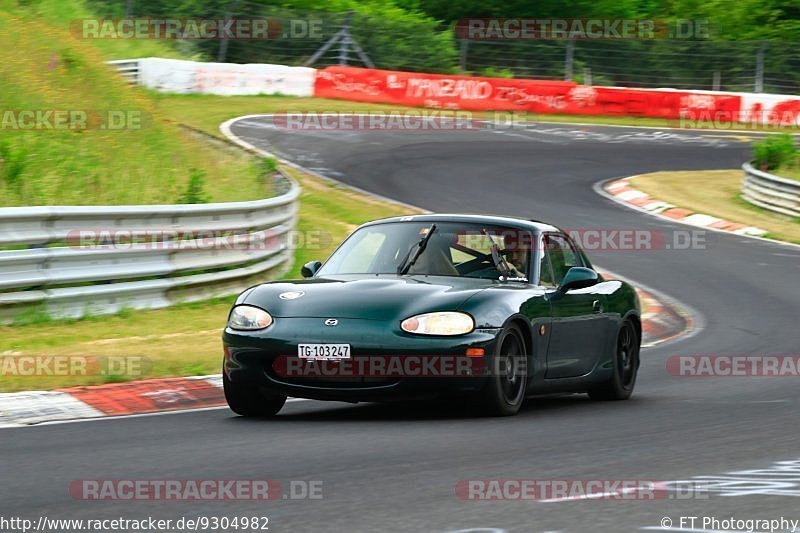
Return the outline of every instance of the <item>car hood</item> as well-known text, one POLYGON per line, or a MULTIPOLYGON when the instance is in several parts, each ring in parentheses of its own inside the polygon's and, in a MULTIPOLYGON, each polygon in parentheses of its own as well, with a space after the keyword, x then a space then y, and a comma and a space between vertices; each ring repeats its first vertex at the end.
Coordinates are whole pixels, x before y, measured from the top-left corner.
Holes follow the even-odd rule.
POLYGON ((424 276, 387 276, 355 277, 341 276, 284 282, 271 282, 254 287, 241 297, 238 302, 261 307, 276 317, 307 317, 388 320, 401 319, 421 313, 444 310, 458 310, 465 300, 497 283, 491 280, 464 278, 424 276), (300 296, 293 299, 283 299, 292 291, 303 292, 300 296))

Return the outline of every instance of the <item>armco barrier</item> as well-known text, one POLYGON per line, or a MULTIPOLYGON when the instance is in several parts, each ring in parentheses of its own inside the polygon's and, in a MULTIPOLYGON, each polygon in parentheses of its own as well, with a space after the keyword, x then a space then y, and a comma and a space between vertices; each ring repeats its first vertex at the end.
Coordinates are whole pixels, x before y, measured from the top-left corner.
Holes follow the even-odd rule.
POLYGON ((256 201, 202 204, 121 206, 12 207, 0 209, 0 246, 29 245, 29 249, 0 251, 0 321, 7 321, 26 307, 43 305, 50 315, 77 317, 87 313, 96 314, 116 312, 123 308, 157 308, 183 301, 193 301, 234 293, 288 268, 293 258, 290 239, 298 208, 299 186, 287 177, 279 174, 288 191, 276 197, 256 201), (82 230, 95 238, 102 229, 113 232, 138 231, 157 236, 149 246, 81 244, 82 230), (238 235, 225 242, 234 244, 225 248, 202 238, 168 241, 170 232, 192 237, 232 231, 238 235))
POLYGON ((139 84, 139 59, 134 59, 130 60, 119 60, 109 61, 108 64, 113 66, 117 70, 119 71, 120 75, 131 83, 135 84, 139 84))
POLYGON ((749 163, 745 163, 742 167, 745 173, 742 185, 742 195, 745 200, 760 207, 789 216, 800 217, 800 182, 776 176, 753 168, 749 163))

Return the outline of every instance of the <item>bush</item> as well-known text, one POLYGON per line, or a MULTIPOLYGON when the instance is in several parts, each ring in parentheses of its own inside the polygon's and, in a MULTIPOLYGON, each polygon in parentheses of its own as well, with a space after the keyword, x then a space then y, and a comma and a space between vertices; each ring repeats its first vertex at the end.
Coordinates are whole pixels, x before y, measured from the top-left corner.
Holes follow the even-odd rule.
POLYGON ((195 169, 192 169, 186 191, 182 194, 177 203, 188 204, 193 204, 208 203, 208 198, 204 190, 204 181, 205 175, 203 171, 195 169))
POLYGON ((268 157, 261 160, 261 168, 262 172, 266 175, 271 175, 277 172, 278 167, 277 162, 275 158, 268 157))
POLYGON ((793 136, 787 133, 770 135, 766 138, 753 144, 753 164, 758 168, 765 171, 772 170, 794 163, 797 154, 797 150, 795 146, 793 136))
POLYGON ((512 69, 506 68, 501 68, 487 67, 482 70, 480 74, 483 77, 498 78, 514 79, 514 73, 512 69))
POLYGON ((0 138, 0 178, 6 185, 16 187, 20 186, 21 177, 25 168, 25 159, 27 155, 26 150, 22 149, 15 150, 8 141, 0 138))

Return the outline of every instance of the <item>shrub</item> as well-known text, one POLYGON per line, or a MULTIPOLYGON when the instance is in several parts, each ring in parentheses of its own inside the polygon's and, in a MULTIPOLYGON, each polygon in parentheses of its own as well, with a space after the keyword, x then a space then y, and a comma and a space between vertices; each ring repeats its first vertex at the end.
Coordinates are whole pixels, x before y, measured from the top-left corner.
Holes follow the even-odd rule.
POLYGON ((196 169, 192 169, 186 191, 181 196, 178 200, 178 203, 189 204, 193 204, 208 203, 209 200, 204 190, 204 182, 205 174, 203 171, 196 169))
POLYGON ((261 160, 261 168, 262 172, 266 175, 272 175, 277 171, 278 167, 276 159, 268 157, 261 160))
POLYGON ((481 76, 485 77, 494 78, 500 78, 513 79, 514 77, 514 71, 508 68, 503 68, 485 67, 481 72, 481 76))
POLYGON ((796 157, 797 152, 792 134, 783 133, 782 134, 770 135, 766 138, 753 144, 753 155, 754 165, 761 170, 773 170, 793 163, 796 157))

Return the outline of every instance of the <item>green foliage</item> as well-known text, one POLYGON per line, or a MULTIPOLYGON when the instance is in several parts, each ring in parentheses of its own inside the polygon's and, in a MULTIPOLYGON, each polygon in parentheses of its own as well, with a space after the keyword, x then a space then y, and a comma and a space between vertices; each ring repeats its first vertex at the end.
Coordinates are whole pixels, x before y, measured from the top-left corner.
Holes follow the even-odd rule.
POLYGON ((34 325, 32 324, 41 325, 50 324, 56 322, 56 320, 49 313, 44 305, 39 305, 22 309, 21 311, 15 314, 12 322, 14 326, 34 325))
POLYGON ((190 175, 186 190, 179 198, 177 203, 188 204, 193 204, 208 203, 209 199, 208 196, 204 190, 205 172, 197 169, 192 169, 190 175))
MULTIPOLYGON (((281 0, 267 3, 241 2, 233 13, 233 18, 265 18, 282 21, 287 27, 290 20, 313 21, 322 32, 307 38, 286 38, 259 40, 232 40, 227 43, 226 61, 240 63, 298 64, 303 62, 341 28, 347 12, 352 10, 351 31, 353 38, 368 54, 371 60, 381 68, 436 72, 450 72, 459 60, 453 33, 437 20, 417 11, 409 11, 395 5, 392 1, 378 0, 358 1, 354 0, 310 1, 281 0)), ((133 16, 157 18, 224 18, 231 3, 230 0, 135 0, 133 16)), ((221 44, 220 40, 201 40, 181 44, 200 54, 207 60, 216 60, 221 44)), ((120 17, 120 0, 90 0, 90 6, 103 16, 120 17)), ((339 45, 337 43, 314 66, 338 64, 339 45)), ((355 65, 363 64, 351 47, 348 54, 348 63, 355 65)))
POLYGON ((276 159, 267 157, 260 160, 261 170, 264 175, 271 175, 275 173, 278 169, 278 165, 276 159))
POLYGON ((22 181, 22 176, 25 169, 25 162, 27 155, 27 149, 23 146, 14 146, 9 139, 0 139, 0 177, 7 186, 18 189, 22 181))
POLYGON ((184 365, 181 369, 181 375, 186 376, 198 376, 206 374, 207 370, 205 366, 201 363, 189 363, 191 364, 184 365))
MULTIPOLYGON (((800 91, 800 71, 796 67, 798 48, 792 44, 800 35, 800 9, 796 1, 780 0, 671 0, 667 2, 632 0, 463 0, 253 0, 240 2, 232 15, 237 18, 258 17, 320 21, 323 32, 321 37, 228 42, 227 61, 242 63, 256 62, 301 65, 344 24, 346 13, 352 10, 351 35, 378 68, 439 73, 459 72, 459 44, 452 31, 455 21, 478 17, 556 19, 608 18, 654 20, 665 23, 668 32, 695 30, 689 38, 659 38, 647 40, 589 40, 576 42, 574 78, 581 79, 584 60, 587 67, 605 68, 606 76, 593 76, 594 85, 657 86, 662 83, 679 88, 712 88, 717 71, 724 89, 752 91, 755 56, 764 41, 770 40, 765 57, 766 90, 776 92, 800 91)), ((505 78, 510 70, 516 78, 541 78, 564 79, 565 42, 560 40, 469 42, 465 70, 477 73, 494 72, 505 78)), ((230 7, 231 0, 133 0, 134 16, 222 18, 230 7)), ((207 60, 217 60, 220 40, 183 41, 176 45, 186 53, 200 55, 207 60)), ((109 17, 123 17, 126 3, 119 0, 87 0, 99 13, 109 17)), ((317 67, 338 64, 338 43, 315 63, 317 67)), ((348 65, 363 65, 352 47, 347 54, 348 65)))
POLYGON ((755 166, 762 170, 773 170, 793 164, 797 156, 797 149, 792 135, 787 133, 781 133, 783 134, 771 135, 760 141, 753 143, 753 158, 755 166))
POLYGON ((487 67, 480 72, 480 76, 484 77, 499 78, 504 78, 511 79, 515 77, 513 70, 507 68, 503 68, 487 67))

